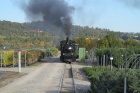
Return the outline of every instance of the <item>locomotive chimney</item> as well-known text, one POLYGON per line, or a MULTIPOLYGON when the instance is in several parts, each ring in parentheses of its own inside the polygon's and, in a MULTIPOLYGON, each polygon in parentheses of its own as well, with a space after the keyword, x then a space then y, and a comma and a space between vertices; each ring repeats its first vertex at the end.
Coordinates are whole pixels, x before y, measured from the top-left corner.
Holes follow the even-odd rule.
POLYGON ((69 37, 67 37, 66 40, 66 44, 69 44, 69 37))

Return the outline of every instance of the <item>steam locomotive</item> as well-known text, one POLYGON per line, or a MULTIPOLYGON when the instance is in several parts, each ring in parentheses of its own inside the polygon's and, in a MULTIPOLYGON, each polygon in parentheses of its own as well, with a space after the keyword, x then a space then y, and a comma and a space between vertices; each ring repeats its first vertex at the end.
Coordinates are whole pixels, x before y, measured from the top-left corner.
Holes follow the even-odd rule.
POLYGON ((60 61, 63 62, 69 62, 70 63, 76 61, 76 60, 78 57, 78 50, 79 48, 77 43, 73 40, 69 40, 68 36, 66 39, 67 40, 62 40, 60 43, 60 52, 61 50, 60 61))

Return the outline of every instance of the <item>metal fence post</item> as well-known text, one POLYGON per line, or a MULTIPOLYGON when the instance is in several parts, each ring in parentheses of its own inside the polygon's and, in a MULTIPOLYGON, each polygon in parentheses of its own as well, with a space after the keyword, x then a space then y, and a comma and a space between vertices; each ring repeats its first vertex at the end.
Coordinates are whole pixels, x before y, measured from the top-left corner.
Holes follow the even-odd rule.
POLYGON ((3 60, 2 55, 2 51, 1 54, 1 69, 2 67, 2 58, 3 60))
POLYGON ((27 54, 26 56, 26 51, 25 54, 25 68, 26 66, 26 62, 27 64, 26 58, 27 54))
POLYGON ((13 54, 13 68, 14 66, 14 62, 15 60, 14 55, 14 51, 13 54))
POLYGON ((18 72, 21 72, 21 51, 19 51, 18 54, 18 72))

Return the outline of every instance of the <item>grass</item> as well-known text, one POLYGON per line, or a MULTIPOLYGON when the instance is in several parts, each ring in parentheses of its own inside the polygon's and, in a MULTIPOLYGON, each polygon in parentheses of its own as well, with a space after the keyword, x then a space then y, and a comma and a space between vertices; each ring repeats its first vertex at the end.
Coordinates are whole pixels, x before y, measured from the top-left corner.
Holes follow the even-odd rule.
POLYGON ((36 62, 34 63, 29 65, 29 67, 38 66, 42 64, 41 62, 36 62))

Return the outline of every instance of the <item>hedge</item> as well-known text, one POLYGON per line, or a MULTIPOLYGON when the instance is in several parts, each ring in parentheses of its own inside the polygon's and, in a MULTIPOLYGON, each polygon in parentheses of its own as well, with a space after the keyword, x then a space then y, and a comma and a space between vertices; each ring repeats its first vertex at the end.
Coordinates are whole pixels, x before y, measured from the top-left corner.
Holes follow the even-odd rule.
MULTIPOLYGON (((25 63, 25 59, 26 59, 27 65, 31 64, 38 61, 39 57, 43 55, 40 55, 44 52, 43 51, 37 50, 22 50, 21 53, 21 63, 24 64, 25 63), (26 57, 25 55, 26 53, 26 57)), ((18 63, 18 51, 16 50, 4 50, 6 51, 1 51, 2 58, 0 57, 2 60, 1 59, 0 62, 2 61, 2 65, 5 66, 12 65, 14 61, 14 65, 17 65, 18 63)))
MULTIPOLYGON (((104 70, 100 70, 100 67, 86 67, 82 69, 86 72, 86 73, 89 78, 89 80, 91 84, 91 92, 94 93, 124 93, 124 70, 122 69, 113 69, 113 71, 108 70, 108 66, 107 68, 106 66, 104 70)), ((127 70, 127 93, 140 93, 140 69, 130 69, 132 70, 127 70)))

